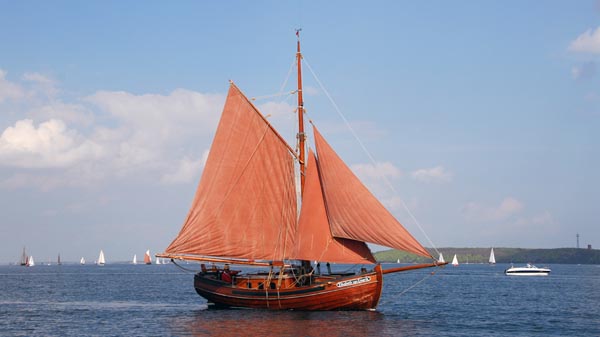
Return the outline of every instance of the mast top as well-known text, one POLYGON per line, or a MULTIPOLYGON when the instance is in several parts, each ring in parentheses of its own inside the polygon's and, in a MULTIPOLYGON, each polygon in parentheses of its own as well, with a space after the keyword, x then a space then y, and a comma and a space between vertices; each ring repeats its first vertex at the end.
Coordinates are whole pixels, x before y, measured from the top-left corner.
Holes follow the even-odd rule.
POLYGON ((300 171, 301 197, 304 193, 305 179, 306 168, 305 155, 305 144, 306 136, 304 130, 304 107, 302 87, 301 61, 302 57, 300 50, 300 41, 299 34, 302 29, 296 29, 296 35, 298 39, 297 44, 297 52, 296 56, 297 66, 297 92, 298 104, 297 108, 298 116, 298 131, 297 135, 298 145, 298 158, 300 166, 300 171))

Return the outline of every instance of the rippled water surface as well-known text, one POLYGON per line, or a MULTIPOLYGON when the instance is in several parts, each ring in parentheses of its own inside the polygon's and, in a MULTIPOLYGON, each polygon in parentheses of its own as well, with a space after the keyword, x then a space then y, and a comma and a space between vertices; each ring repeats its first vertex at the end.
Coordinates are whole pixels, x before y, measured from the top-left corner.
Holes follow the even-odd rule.
MULTIPOLYGON (((600 266, 578 265, 552 265, 552 275, 545 277, 509 277, 502 274, 507 265, 465 265, 440 269, 433 275, 427 270, 385 275, 383 295, 377 310, 370 312, 275 312, 256 310, 209 310, 204 299, 198 296, 193 289, 193 275, 182 271, 173 265, 144 265, 114 264, 103 266, 60 265, 27 267, 0 265, 0 336, 76 336, 115 335, 276 336, 600 336, 600 266)), ((396 265, 383 265, 385 269, 396 265)))

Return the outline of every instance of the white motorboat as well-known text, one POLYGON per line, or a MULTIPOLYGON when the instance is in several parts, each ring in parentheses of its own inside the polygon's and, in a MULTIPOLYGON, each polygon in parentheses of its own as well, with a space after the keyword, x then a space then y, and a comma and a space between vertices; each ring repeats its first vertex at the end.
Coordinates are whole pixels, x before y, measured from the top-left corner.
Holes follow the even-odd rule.
POLYGON ((534 265, 529 263, 524 267, 515 267, 511 265, 511 268, 506 269, 505 272, 506 275, 530 276, 548 276, 551 271, 548 267, 540 268, 534 265))

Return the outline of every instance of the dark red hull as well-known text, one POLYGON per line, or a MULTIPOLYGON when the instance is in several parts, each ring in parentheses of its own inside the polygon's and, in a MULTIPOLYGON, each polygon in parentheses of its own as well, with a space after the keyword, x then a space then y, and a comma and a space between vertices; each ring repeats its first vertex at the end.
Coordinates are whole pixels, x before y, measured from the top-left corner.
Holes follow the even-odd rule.
MULTIPOLYGON (((375 309, 379 301, 382 289, 383 277, 381 267, 377 265, 374 271, 350 276, 341 276, 333 278, 315 278, 311 285, 287 287, 280 287, 280 289, 260 289, 245 287, 243 282, 231 284, 213 278, 203 273, 196 274, 194 284, 196 290, 198 294, 217 306, 222 307, 236 307, 277 310, 364 310, 375 309)), ((277 276, 272 281, 277 283, 277 276)))

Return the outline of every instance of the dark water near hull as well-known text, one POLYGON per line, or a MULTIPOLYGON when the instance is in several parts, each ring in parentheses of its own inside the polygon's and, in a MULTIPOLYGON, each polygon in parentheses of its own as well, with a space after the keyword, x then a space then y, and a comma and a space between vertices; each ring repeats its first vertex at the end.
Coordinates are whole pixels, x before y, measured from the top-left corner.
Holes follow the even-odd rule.
MULTIPOLYGON (((193 289, 193 275, 184 272, 172 265, 109 265, 102 267, 87 265, 37 266, 30 268, 15 266, 0 266, 0 336, 120 336, 124 335, 211 336, 485 336, 600 336, 600 266, 552 265, 552 274, 547 277, 509 277, 502 274, 507 265, 463 265, 439 270, 432 276, 428 270, 385 275, 382 299, 377 310, 370 312, 275 312, 255 310, 209 310, 204 299, 198 296, 193 289), (406 289, 425 278, 423 282, 403 294, 406 289)), ((385 269, 396 265, 383 265, 385 269)))

